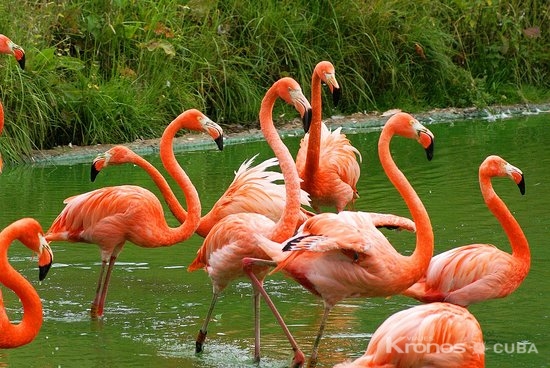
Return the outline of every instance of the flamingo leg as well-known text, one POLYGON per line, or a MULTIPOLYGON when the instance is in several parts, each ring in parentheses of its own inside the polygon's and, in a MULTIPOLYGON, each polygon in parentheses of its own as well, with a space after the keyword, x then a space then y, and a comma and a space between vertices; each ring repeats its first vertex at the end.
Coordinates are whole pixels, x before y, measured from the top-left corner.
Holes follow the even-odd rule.
POLYGON ((305 356, 301 350, 276 307, 263 287, 263 283, 259 280, 253 272, 250 266, 257 265, 263 265, 276 266, 275 262, 267 260, 250 258, 243 258, 243 269, 250 279, 254 287, 263 297, 267 305, 268 305, 279 324, 283 330, 294 352, 294 357, 290 367, 296 368, 301 367, 305 361, 305 356))
MULTIPOLYGON (((91 308, 91 318, 97 318, 103 316, 104 306, 105 301, 110 280, 112 272, 117 256, 115 255, 111 255, 103 283, 101 287, 98 284, 98 289, 96 293, 96 298, 95 298, 91 308)), ((104 262, 103 262, 100 276, 103 276, 104 268, 104 262)))
POLYGON ((91 306, 91 310, 90 313, 92 318, 97 318, 98 316, 97 309, 99 304, 103 282, 103 277, 105 272, 106 264, 107 266, 107 261, 102 260, 102 263, 99 277, 96 289, 96 293, 93 301, 91 306))
POLYGON ((325 304, 324 312, 322 318, 318 332, 318 333, 314 342, 312 353, 308 362, 307 368, 312 368, 316 367, 318 360, 318 351, 320 343, 326 324, 327 319, 330 312, 333 307, 325 304))
POLYGON ((207 332, 207 328, 209 323, 216 303, 220 293, 218 291, 214 291, 213 294, 210 306, 202 326, 197 336, 196 343, 196 350, 195 348, 196 353, 201 353, 203 350, 203 345, 206 338, 207 332))
POLYGON ((254 319, 255 341, 254 362, 260 362, 260 294, 256 288, 254 288, 253 299, 254 319))

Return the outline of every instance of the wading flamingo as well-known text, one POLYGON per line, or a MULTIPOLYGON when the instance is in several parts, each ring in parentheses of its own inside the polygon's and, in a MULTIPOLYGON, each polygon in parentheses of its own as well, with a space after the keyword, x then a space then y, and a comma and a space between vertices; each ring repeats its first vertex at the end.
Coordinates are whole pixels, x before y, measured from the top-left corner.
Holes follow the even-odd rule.
POLYGON ((364 355, 353 361, 335 365, 334 368, 352 368, 381 367, 402 368, 421 367, 444 368, 481 368, 485 366, 485 350, 481 328, 475 317, 465 308, 449 303, 432 303, 417 306, 397 312, 384 321, 373 334, 364 355))
POLYGON ((170 123, 164 131, 160 146, 160 156, 165 167, 174 169, 169 173, 183 190, 189 211, 185 222, 177 228, 170 228, 165 219, 162 205, 156 196, 148 190, 138 186, 126 185, 102 188, 68 198, 64 202, 66 206, 54 221, 46 235, 47 241, 65 241, 97 244, 101 252, 102 265, 95 295, 91 308, 91 317, 96 318, 102 316, 110 277, 114 264, 126 241, 130 241, 138 246, 150 248, 170 246, 188 239, 194 232, 200 220, 201 209, 198 193, 187 175, 179 165, 174 155, 172 144, 175 131, 184 128, 205 132, 212 135, 214 139, 220 139, 215 123, 195 108, 185 111, 170 123))
POLYGON ((498 156, 493 155, 486 158, 479 168, 479 179, 482 195, 487 206, 500 223, 508 237, 512 250, 512 254, 503 251, 490 244, 472 244, 456 248, 434 256, 423 278, 403 293, 423 302, 443 301, 465 306, 485 300, 504 297, 516 290, 528 274, 530 267, 530 251, 528 242, 520 226, 504 203, 492 188, 491 177, 508 177, 518 185, 521 194, 525 194, 525 184, 522 171, 498 156))
MULTIPOLYGON (((10 54, 14 56, 22 70, 25 68, 25 53, 22 47, 19 46, 12 42, 9 38, 2 34, 0 34, 0 53, 5 54, 10 54)), ((2 103, 0 101, 0 134, 2 133, 4 125, 4 111, 2 103)), ((2 172, 3 164, 2 158, 0 154, 0 173, 2 172)))
MULTIPOLYGON (((275 102, 279 98, 294 106, 302 117, 305 126, 310 123, 311 105, 303 94, 299 84, 294 79, 286 77, 278 80, 270 87, 262 101, 259 116, 262 133, 278 160, 284 177, 287 202, 282 215, 276 223, 265 216, 254 213, 244 213, 229 215, 217 223, 208 234, 198 252, 197 256, 189 267, 188 271, 203 269, 208 273, 213 285, 213 297, 204 322, 198 334, 196 342, 196 353, 202 352, 209 322, 218 297, 230 282, 240 277, 246 277, 242 267, 242 258, 247 257, 270 259, 257 245, 254 234, 260 233, 264 236, 277 242, 281 242, 289 237, 295 232, 300 213, 300 182, 292 156, 280 137, 273 124, 272 113, 275 102)), ((259 295, 255 288, 254 295, 255 337, 255 348, 254 359, 258 362, 260 358, 259 323, 259 295)), ((270 268, 265 266, 259 266, 252 270, 261 284, 270 268)), ((305 359, 299 350, 293 359, 298 365, 305 359)))
POLYGON ((8 263, 8 249, 14 240, 18 240, 38 255, 39 277, 40 282, 45 278, 51 266, 53 259, 53 253, 44 237, 42 228, 38 222, 31 218, 23 218, 12 223, 0 232, 0 283, 15 292, 21 301, 23 309, 23 317, 19 324, 11 324, 5 309, 1 292, 0 293, 0 348, 15 348, 30 343, 37 335, 41 327, 43 320, 42 304, 39 295, 31 284, 8 263))
POLYGON ((300 144, 296 159, 296 165, 299 175, 302 180, 301 187, 310 195, 311 205, 315 212, 319 213, 322 206, 328 206, 335 207, 337 212, 344 210, 348 204, 353 204, 358 195, 356 187, 360 174, 360 168, 357 156, 361 161, 361 154, 349 141, 339 128, 331 132, 322 121, 322 110, 321 83, 327 84, 336 104, 340 95, 340 89, 336 79, 334 66, 329 61, 321 61, 316 66, 312 74, 311 91, 312 118, 308 133, 306 133, 300 144))
MULTIPOLYGON (((335 304, 346 298, 357 297, 385 297, 401 293, 415 283, 425 273, 433 253, 434 241, 431 223, 426 210, 417 194, 391 157, 390 142, 394 135, 417 140, 426 150, 428 159, 432 159, 434 138, 432 133, 409 114, 399 113, 389 119, 382 130, 378 145, 378 151, 382 166, 387 176, 404 199, 416 225, 416 247, 411 256, 403 256, 395 250, 386 238, 365 215, 358 216, 355 212, 325 213, 319 214, 306 221, 299 232, 281 245, 264 237, 256 236, 258 244, 274 262, 247 258, 243 260, 245 270, 262 265, 276 265, 275 271, 280 270, 324 301, 324 312, 309 361, 307 366, 314 367, 317 363, 319 345, 329 313, 335 304)), ((253 273, 247 273, 255 286, 265 298, 280 324, 284 327, 284 323, 262 286, 253 273)))

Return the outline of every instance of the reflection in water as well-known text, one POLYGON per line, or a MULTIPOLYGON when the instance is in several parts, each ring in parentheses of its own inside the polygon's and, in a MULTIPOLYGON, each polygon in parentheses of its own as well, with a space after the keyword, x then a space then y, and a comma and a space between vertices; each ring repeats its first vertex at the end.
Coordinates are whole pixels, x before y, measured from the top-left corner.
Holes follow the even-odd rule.
MULTIPOLYGON (((0 367, 111 367, 156 366, 165 367, 258 367, 252 361, 253 346, 252 289, 246 279, 229 287, 219 301, 208 342, 202 355, 194 355, 194 341, 210 302, 211 284, 205 272, 188 273, 186 269, 203 240, 194 235, 189 241, 168 248, 144 249, 127 243, 114 270, 106 316, 99 325, 89 320, 89 309, 99 271, 98 246, 78 243, 54 243, 55 262, 46 280, 41 283, 36 282, 36 264, 29 261, 29 254, 22 246, 11 247, 9 255, 18 270, 33 283, 43 301, 45 318, 42 330, 34 342, 21 348, 1 352, 0 367)), ((547 283, 550 258, 550 249, 545 246, 550 228, 550 187, 550 155, 547 150, 550 134, 547 124, 548 114, 500 121, 473 121, 428 125, 436 137, 435 158, 428 163, 415 145, 403 144, 396 138, 392 144, 393 156, 424 202, 432 221, 437 253, 468 243, 492 243, 506 251, 510 251, 507 239, 500 226, 484 205, 479 189, 477 169, 488 154, 498 154, 523 170, 526 178, 526 194, 522 198, 507 180, 494 182, 495 188, 514 214, 530 242, 533 260, 530 273, 520 288, 507 298, 480 303, 469 308, 480 323, 489 348, 486 358, 487 367, 547 366, 550 351, 547 283), (514 344, 524 341, 535 344, 539 354, 500 353, 491 348, 500 344, 514 344)), ((26 166, 6 168, 0 177, 1 228, 23 216, 36 217, 46 229, 61 210, 66 197, 108 185, 135 184, 143 186, 160 195, 146 174, 139 168, 127 165, 105 169, 94 183, 89 182, 89 164, 35 167, 26 166)), ((321 341, 319 367, 327 367, 362 355, 372 333, 391 314, 418 303, 405 297, 396 296, 388 299, 349 299, 336 306, 329 317, 325 338, 321 341)), ((227 145, 223 152, 212 150, 179 153, 177 157, 197 187, 205 213, 225 190, 242 162, 260 152, 257 163, 273 156, 263 140, 244 144, 227 145)), ((347 135, 364 156, 356 210, 394 213, 409 217, 406 207, 383 173, 376 154, 377 129, 347 135)), ((294 282, 276 273, 265 280, 266 287, 305 353, 310 353, 322 312, 322 303, 294 282)), ((266 306, 262 305, 262 367, 283 367, 292 359, 289 344, 266 306)), ((414 234, 388 232, 388 236, 401 253, 410 254, 414 244, 414 234)), ((17 313, 18 302, 3 289, 9 314, 17 313)), ((285 139, 292 153, 297 152, 299 137, 285 139)), ((154 155, 147 158, 159 168, 160 160, 154 155)), ((174 226, 177 222, 166 210, 168 222, 174 226)))

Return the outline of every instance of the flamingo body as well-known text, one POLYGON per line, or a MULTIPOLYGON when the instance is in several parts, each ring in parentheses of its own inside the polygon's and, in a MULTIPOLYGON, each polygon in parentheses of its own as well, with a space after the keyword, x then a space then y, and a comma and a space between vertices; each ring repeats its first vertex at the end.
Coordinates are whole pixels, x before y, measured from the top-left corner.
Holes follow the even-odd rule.
POLYGON ((431 367, 436 368, 481 368, 485 366, 484 361, 485 351, 481 327, 475 317, 464 308, 453 304, 445 303, 433 303, 417 306, 397 312, 384 321, 374 333, 363 356, 353 361, 335 365, 334 368, 359 368, 363 367, 396 368, 431 367))
POLYGON ((312 208, 319 213, 322 205, 336 208, 337 213, 341 211, 349 204, 353 204, 358 195, 356 186, 360 176, 360 167, 357 158, 361 159, 360 153, 341 132, 341 127, 331 132, 322 121, 322 110, 321 83, 326 83, 334 97, 336 101, 340 93, 340 88, 335 76, 334 66, 329 61, 321 61, 316 66, 312 75, 312 81, 311 102, 313 114, 309 131, 302 140, 296 159, 296 165, 299 175, 302 180, 301 187, 310 195, 312 208))
POLYGON ((528 274, 530 267, 530 252, 527 240, 520 226, 502 201, 496 194, 491 184, 491 177, 508 177, 518 184, 523 195, 525 184, 521 170, 510 164, 498 156, 488 156, 480 166, 479 173, 481 191, 488 207, 498 219, 506 232, 513 250, 512 254, 505 252, 490 244, 472 244, 449 250, 433 257, 424 277, 403 293, 423 302, 443 301, 464 306, 490 299, 505 297, 518 288, 528 274))
POLYGON ((38 294, 31 284, 9 264, 7 256, 9 247, 14 240, 18 240, 38 255, 39 275, 40 280, 44 280, 53 260, 53 254, 44 237, 42 228, 38 222, 31 218, 25 218, 13 222, 0 232, 0 282, 5 286, 15 292, 21 301, 23 308, 23 318, 19 324, 12 324, 5 310, 1 292, 0 293, 0 348, 15 348, 29 343, 35 339, 42 325, 43 319, 42 303, 38 294))

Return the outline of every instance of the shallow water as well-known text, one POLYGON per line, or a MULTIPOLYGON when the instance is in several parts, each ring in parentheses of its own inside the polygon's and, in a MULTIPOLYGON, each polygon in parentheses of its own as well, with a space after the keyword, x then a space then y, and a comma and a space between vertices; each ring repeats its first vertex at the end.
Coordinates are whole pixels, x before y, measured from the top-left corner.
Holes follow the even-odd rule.
MULTIPOLYGON (((252 363, 253 337, 251 286, 246 280, 235 283, 226 290, 216 307, 203 354, 194 355, 195 338, 210 302, 212 285, 203 271, 188 273, 186 268, 203 240, 196 235, 190 241, 167 248, 145 249, 127 243, 114 269, 103 321, 91 321, 88 314, 99 271, 100 261, 98 246, 78 243, 54 243, 55 262, 46 280, 38 284, 36 259, 29 260, 29 251, 17 244, 10 249, 10 262, 35 285, 43 301, 45 320, 40 333, 31 344, 17 349, 0 351, 0 367, 273 367, 286 367, 291 356, 290 346, 266 306, 262 304, 262 363, 252 363)), ((546 367, 550 365, 550 338, 548 278, 550 251, 546 244, 550 226, 549 205, 550 168, 548 113, 495 121, 479 120, 429 125, 436 138, 434 161, 428 162, 421 148, 412 141, 395 138, 391 146, 394 158, 420 195, 430 215, 436 241, 436 253, 472 242, 491 243, 509 251, 509 244, 502 230, 482 201, 477 176, 478 165, 488 154, 498 154, 524 171, 527 193, 522 197, 513 182, 502 178, 492 182, 521 225, 532 247, 532 271, 519 289, 507 298, 485 302, 469 307, 482 326, 487 348, 486 367, 546 367)), ((7 167, 0 177, 0 200, 4 208, 0 221, 2 227, 19 218, 29 216, 38 219, 46 229, 61 210, 66 197, 104 186, 130 183, 140 185, 159 193, 140 168, 129 166, 111 167, 101 172, 94 184, 89 181, 89 162, 71 165, 7 167)), ((349 299, 336 306, 332 312, 320 347, 319 367, 327 367, 362 354, 374 330, 391 314, 418 303, 397 295, 389 299, 349 299)), ((226 188, 240 164, 259 152, 256 163, 273 156, 263 141, 228 144, 223 152, 216 151, 214 144, 207 150, 183 152, 177 155, 199 191, 205 213, 226 188)), ((356 209, 409 215, 405 205, 382 172, 376 152, 379 129, 355 129, 347 127, 348 136, 363 155, 362 172, 356 209)), ((322 303, 293 281, 276 274, 266 279, 266 287, 306 354, 310 351, 322 312, 322 303)), ((387 232, 401 252, 410 253, 415 244, 413 234, 387 232)), ((20 306, 15 295, 3 287, 4 302, 13 321, 21 319, 20 306)), ((300 136, 284 139, 294 154, 299 143, 300 136)), ((148 159, 159 168, 161 161, 154 155, 148 155, 148 159)), ((174 227, 177 221, 168 217, 174 227)))

